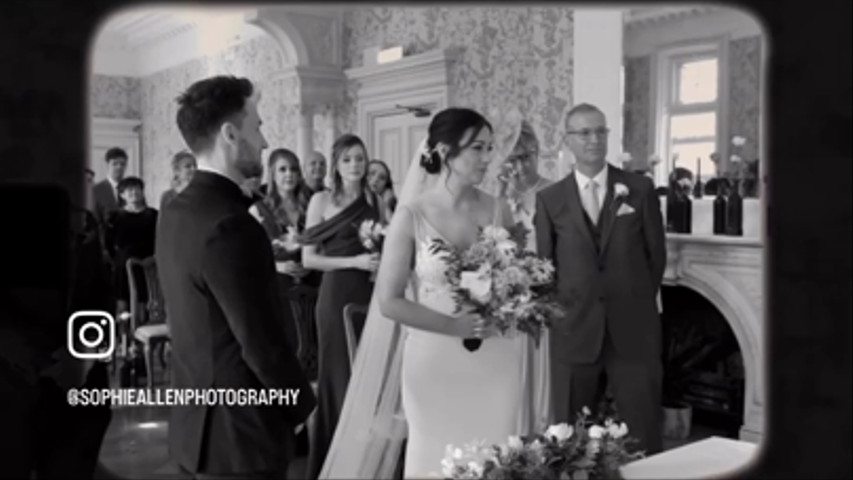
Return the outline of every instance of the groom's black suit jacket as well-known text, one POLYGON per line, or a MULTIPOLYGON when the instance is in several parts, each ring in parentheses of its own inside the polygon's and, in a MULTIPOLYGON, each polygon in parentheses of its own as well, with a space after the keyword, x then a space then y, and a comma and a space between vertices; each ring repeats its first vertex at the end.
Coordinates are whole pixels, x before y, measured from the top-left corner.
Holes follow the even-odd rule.
POLYGON ((582 204, 574 173, 538 193, 535 218, 538 253, 555 262, 558 296, 568 311, 565 317, 556 321, 551 330, 551 358, 558 364, 582 364, 597 361, 607 332, 619 356, 628 361, 659 362, 661 353, 661 328, 656 301, 656 295, 662 280, 666 261, 665 238, 660 204, 651 180, 643 176, 608 166, 608 188, 597 227, 589 221, 582 204), (614 199, 614 184, 624 184, 630 190, 626 197, 614 199), (632 207, 634 212, 616 216, 622 204, 632 207))
POLYGON ((252 201, 233 181, 214 173, 199 171, 185 190, 165 207, 160 216, 156 244, 156 257, 173 345, 173 382, 175 388, 276 389, 300 389, 298 405, 294 406, 198 406, 173 408, 169 431, 172 458, 186 470, 211 474, 233 474, 280 471, 292 455, 294 443, 293 428, 307 418, 316 403, 311 387, 286 337, 282 302, 278 294, 272 248, 263 228, 247 211, 252 201))

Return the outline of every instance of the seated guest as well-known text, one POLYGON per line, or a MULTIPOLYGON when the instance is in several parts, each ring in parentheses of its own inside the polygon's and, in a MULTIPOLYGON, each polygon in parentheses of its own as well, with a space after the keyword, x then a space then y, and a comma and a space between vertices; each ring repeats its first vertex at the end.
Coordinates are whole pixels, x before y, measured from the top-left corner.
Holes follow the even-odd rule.
POLYGON ((382 201, 386 210, 385 215, 386 220, 390 218, 396 208, 397 200, 394 191, 390 168, 381 160, 375 159, 370 161, 368 168, 368 186, 373 193, 382 201))
MULTIPOLYGON (((118 298, 118 314, 128 311, 130 297, 128 276, 126 270, 126 263, 129 258, 137 258, 142 259, 154 255, 154 245, 158 211, 147 206, 144 195, 144 182, 137 177, 128 177, 119 182, 118 188, 119 194, 125 205, 110 217, 107 227, 107 236, 108 240, 115 250, 114 265, 114 282, 118 298)), ((136 272, 136 283, 140 291, 140 301, 148 300, 144 277, 141 272, 136 272)))
POLYGON ((305 176, 305 181, 311 194, 321 191, 326 190, 325 181, 327 173, 327 164, 325 156, 321 152, 315 151, 306 157, 303 169, 305 176))
POLYGON ((160 202, 160 211, 178 194, 188 185, 197 167, 196 160, 192 154, 186 151, 182 151, 173 156, 171 164, 173 174, 170 189, 163 193, 160 202))

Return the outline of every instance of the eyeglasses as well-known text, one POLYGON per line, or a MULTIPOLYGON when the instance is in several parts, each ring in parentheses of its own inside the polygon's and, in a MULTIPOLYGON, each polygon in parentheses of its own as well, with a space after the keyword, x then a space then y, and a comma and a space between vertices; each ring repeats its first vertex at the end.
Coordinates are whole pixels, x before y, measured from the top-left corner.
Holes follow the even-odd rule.
POLYGON ((580 136, 585 139, 590 139, 593 135, 599 138, 605 137, 609 134, 610 130, 607 128, 600 128, 596 129, 585 129, 573 131, 569 131, 565 134, 570 135, 576 135, 580 136))

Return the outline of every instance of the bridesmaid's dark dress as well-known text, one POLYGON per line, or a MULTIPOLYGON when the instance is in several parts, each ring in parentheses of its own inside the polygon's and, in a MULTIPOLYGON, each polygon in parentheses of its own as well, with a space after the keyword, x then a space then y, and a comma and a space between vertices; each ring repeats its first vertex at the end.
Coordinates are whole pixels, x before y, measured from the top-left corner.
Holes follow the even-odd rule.
MULTIPOLYGON (((369 271, 355 269, 343 269, 324 272, 319 290, 316 312, 319 348, 318 403, 308 459, 308 478, 318 478, 335 431, 343 404, 350 375, 350 368, 343 319, 343 309, 348 303, 369 304, 373 289, 369 271)), ((305 235, 305 243, 316 244, 321 254, 328 257, 349 257, 368 253, 361 243, 358 233, 358 226, 366 219, 379 220, 379 211, 362 196, 335 216, 312 228, 305 235)))
MULTIPOLYGON (((119 300, 129 301, 130 296, 126 265, 127 260, 131 258, 142 259, 153 255, 158 213, 156 209, 147 207, 139 212, 130 212, 122 209, 114 212, 110 218, 108 230, 108 241, 115 247, 114 268, 114 280, 119 300)), ((140 289, 140 300, 147 300, 147 291, 143 274, 137 270, 135 277, 136 282, 140 289)))

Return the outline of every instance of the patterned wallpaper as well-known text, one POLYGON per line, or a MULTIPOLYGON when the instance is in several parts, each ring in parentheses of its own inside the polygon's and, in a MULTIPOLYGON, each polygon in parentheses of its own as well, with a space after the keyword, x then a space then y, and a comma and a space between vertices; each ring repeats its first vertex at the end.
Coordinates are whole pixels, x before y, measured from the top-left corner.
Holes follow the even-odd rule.
POLYGON ((141 119, 141 83, 139 79, 131 77, 99 75, 92 75, 90 86, 90 116, 117 119, 141 119))
POLYGON ((760 97, 761 37, 751 37, 732 41, 729 50, 730 85, 729 118, 731 136, 740 135, 749 140, 740 148, 741 156, 750 159, 758 157, 760 137, 759 132, 760 97))
POLYGON ((625 94, 624 98, 623 119, 624 130, 623 135, 624 151, 630 152, 634 159, 642 164, 642 159, 648 159, 652 152, 649 145, 650 126, 649 121, 652 88, 651 83, 651 56, 645 56, 625 59, 624 70, 625 94))
MULTIPOLYGON (((450 49, 454 60, 449 68, 450 86, 450 105, 474 108, 488 116, 518 109, 530 120, 540 139, 542 155, 540 170, 549 177, 556 178, 561 171, 556 163, 558 142, 561 137, 563 118, 572 104, 572 9, 548 6, 524 8, 492 7, 423 7, 397 8, 379 7, 355 11, 345 16, 344 35, 344 56, 345 68, 362 66, 362 50, 377 45, 385 47, 402 45, 407 56, 441 48, 450 49)), ((339 121, 339 131, 352 131, 356 128, 355 91, 349 88, 339 121)))
MULTIPOLYGON (((761 37, 755 36, 731 41, 729 47, 729 128, 731 136, 739 135, 749 139, 741 149, 742 156, 746 158, 756 158, 760 147, 759 124, 761 49, 761 37)), ((646 56, 625 59, 625 97, 624 148, 636 158, 646 158, 653 153, 654 146, 649 145, 651 101, 652 86, 651 81, 651 57, 646 56)))

